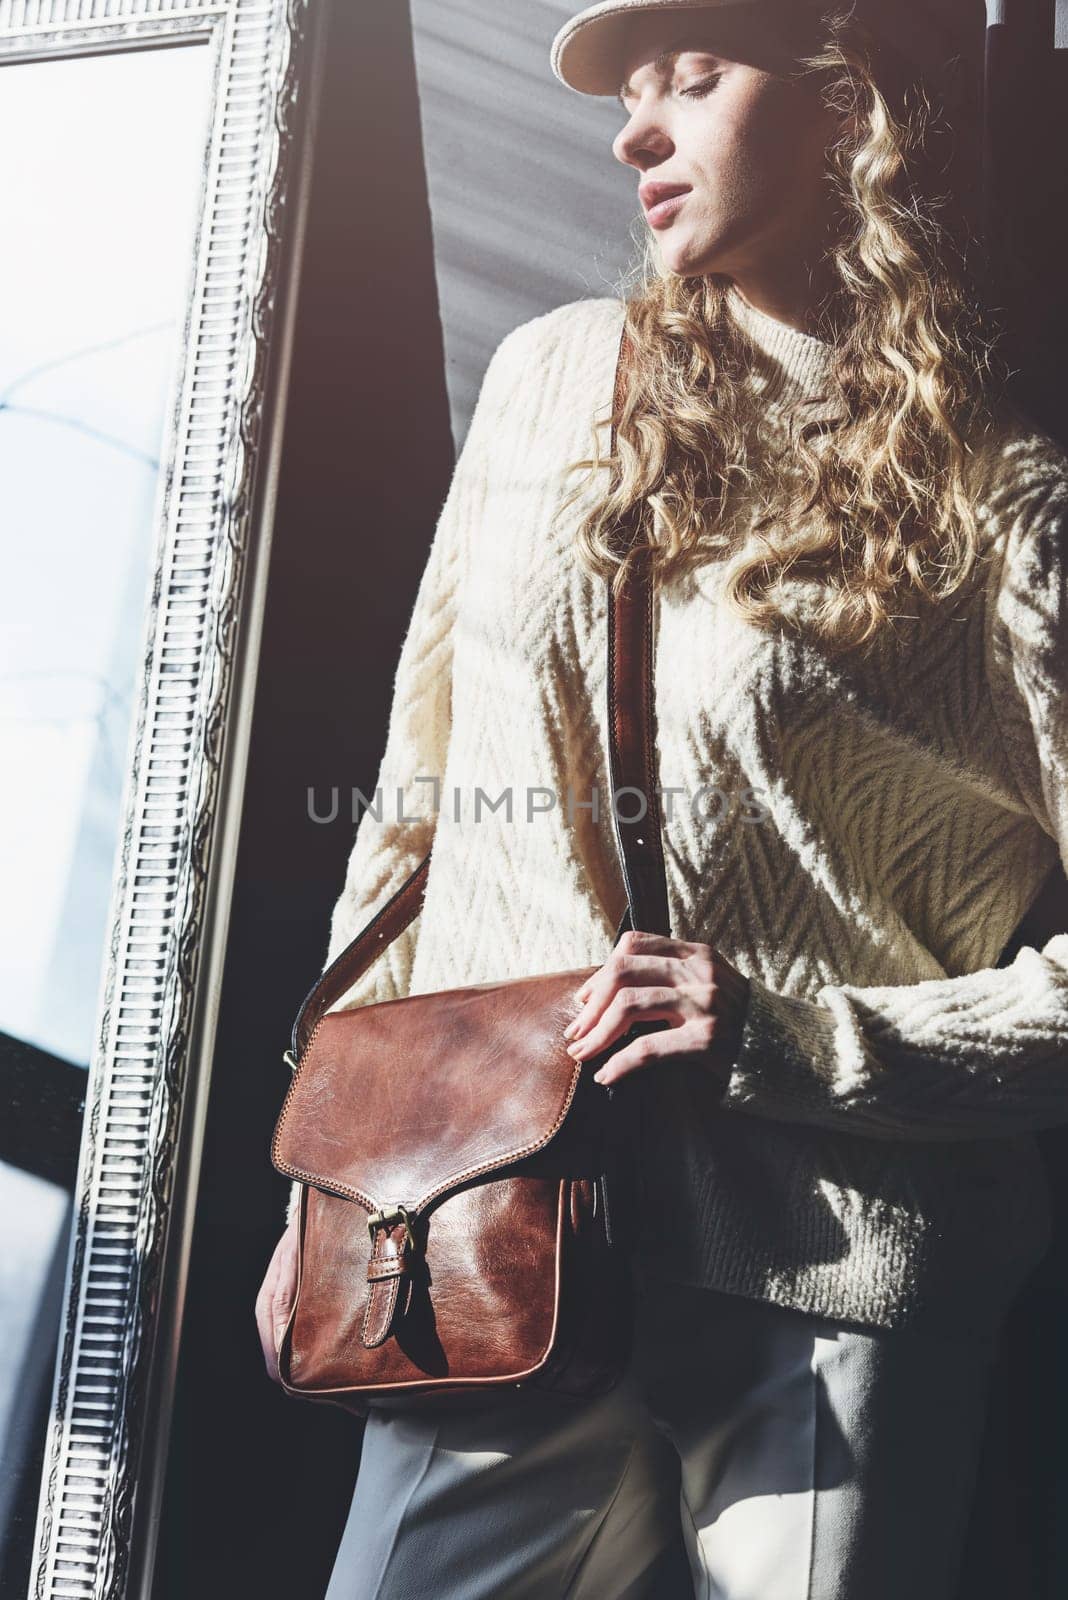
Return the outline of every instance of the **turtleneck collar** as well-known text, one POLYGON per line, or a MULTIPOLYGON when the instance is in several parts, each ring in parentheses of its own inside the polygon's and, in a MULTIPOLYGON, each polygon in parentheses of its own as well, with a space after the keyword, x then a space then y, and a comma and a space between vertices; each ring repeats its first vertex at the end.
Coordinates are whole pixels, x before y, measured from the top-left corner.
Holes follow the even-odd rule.
MULTIPOLYGON (((748 336, 754 347, 755 357, 752 372, 752 388, 764 409, 787 410, 799 399, 815 397, 825 393, 835 354, 833 345, 782 322, 751 306, 732 283, 727 288, 728 312, 748 336)), ((817 408, 812 407, 805 414, 816 416, 817 408)))

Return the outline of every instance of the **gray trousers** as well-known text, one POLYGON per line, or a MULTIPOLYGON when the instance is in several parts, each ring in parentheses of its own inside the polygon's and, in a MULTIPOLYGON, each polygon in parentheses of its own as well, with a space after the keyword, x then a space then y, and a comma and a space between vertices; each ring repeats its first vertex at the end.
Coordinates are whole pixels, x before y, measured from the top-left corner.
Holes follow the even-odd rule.
POLYGON ((607 1397, 582 1405, 517 1394, 486 1411, 407 1415, 374 1411, 368 1421, 358 1479, 325 1600, 691 1600, 951 1600, 967 1522, 995 1343, 864 1329, 709 1290, 674 1286, 640 1296, 635 1355, 626 1382, 607 1397))

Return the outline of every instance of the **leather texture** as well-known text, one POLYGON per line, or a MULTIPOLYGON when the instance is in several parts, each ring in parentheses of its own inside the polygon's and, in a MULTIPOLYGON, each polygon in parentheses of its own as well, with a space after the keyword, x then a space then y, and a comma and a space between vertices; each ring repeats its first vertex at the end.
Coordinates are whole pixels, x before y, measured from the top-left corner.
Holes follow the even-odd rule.
POLYGON ((634 553, 632 575, 614 602, 609 604, 607 619, 610 697, 608 723, 611 752, 610 766, 615 800, 612 813, 626 885, 632 927, 667 933, 670 929, 662 839, 662 822, 655 776, 653 685, 653 614, 648 553, 641 547, 634 553))
MULTIPOLYGON (((601 1062, 642 1030, 637 1026, 599 1055, 577 1064, 567 1052, 564 1030, 579 1008, 573 993, 597 966, 456 988, 333 1012, 329 1009, 420 911, 429 869, 429 855, 308 991, 293 1025, 292 1049, 297 1065, 271 1140, 275 1169, 300 1181, 298 1286, 278 1357, 285 1392, 363 1412, 368 1405, 483 1402, 504 1385, 582 1396, 604 1393, 621 1377, 629 1347, 628 1262, 612 1204, 619 1159, 612 1094, 591 1082, 601 1062)), ((648 555, 639 549, 625 584, 608 593, 608 761, 614 791, 631 788, 613 811, 631 926, 670 934, 655 768, 652 685, 654 612, 648 555)), ((629 343, 624 329, 615 376, 613 437, 624 406, 629 343)))
POLYGON ((359 1202, 370 1213, 398 1199, 419 1213, 449 1190, 535 1152, 562 1127, 583 1068, 567 1053, 563 1031, 578 1009, 572 993, 592 968, 418 995, 328 1014, 319 1022, 288 1093, 271 1151, 275 1167, 284 1173, 359 1202))

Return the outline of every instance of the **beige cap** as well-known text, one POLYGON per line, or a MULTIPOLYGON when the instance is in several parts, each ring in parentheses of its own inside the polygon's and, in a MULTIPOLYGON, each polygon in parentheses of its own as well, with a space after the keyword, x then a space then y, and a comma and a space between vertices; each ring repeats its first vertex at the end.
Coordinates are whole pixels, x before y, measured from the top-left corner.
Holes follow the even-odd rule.
MULTIPOLYGON (((948 104, 974 109, 975 97, 981 89, 986 25, 985 0, 855 0, 855 12, 911 73, 938 84, 948 104)), ((765 4, 779 32, 795 18, 799 28, 811 27, 822 9, 816 0, 696 0, 602 0, 577 13, 559 29, 551 45, 551 68, 559 80, 575 91, 593 95, 616 95, 622 76, 622 56, 628 22, 636 13, 658 10, 687 12, 765 4)))

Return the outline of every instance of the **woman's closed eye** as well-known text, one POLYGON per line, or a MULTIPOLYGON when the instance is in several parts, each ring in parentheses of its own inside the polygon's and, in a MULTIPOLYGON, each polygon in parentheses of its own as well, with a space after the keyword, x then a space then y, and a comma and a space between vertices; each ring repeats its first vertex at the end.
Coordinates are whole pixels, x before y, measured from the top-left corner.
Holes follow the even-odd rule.
POLYGON ((679 91, 683 96, 697 98, 702 97, 714 89, 722 77, 722 73, 717 73, 679 91))

